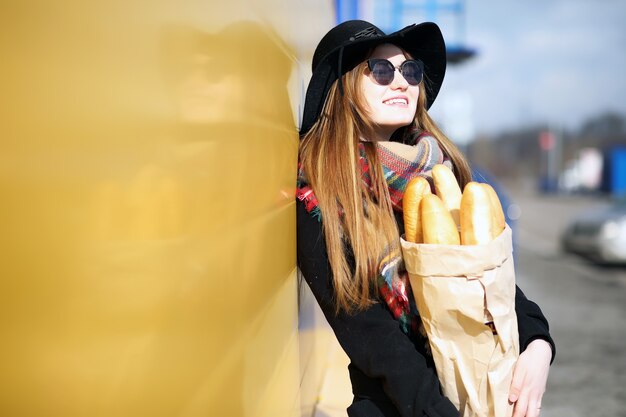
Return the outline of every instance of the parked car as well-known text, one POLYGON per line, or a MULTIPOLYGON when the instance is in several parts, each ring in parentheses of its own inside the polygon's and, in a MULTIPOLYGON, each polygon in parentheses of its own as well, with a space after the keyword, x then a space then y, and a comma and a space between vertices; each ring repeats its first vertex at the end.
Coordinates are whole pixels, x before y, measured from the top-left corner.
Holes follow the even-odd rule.
POLYGON ((603 263, 609 263, 626 264, 626 196, 616 200, 607 208, 588 212, 573 220, 566 228, 561 237, 561 243, 564 250, 570 252, 581 254, 593 260, 603 263))

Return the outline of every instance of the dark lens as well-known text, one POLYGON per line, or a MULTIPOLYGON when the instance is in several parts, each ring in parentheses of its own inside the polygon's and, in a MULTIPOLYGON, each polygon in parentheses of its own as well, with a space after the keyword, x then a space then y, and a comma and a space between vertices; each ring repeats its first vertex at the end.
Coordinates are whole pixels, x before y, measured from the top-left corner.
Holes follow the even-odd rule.
POLYGON ((370 64, 370 68, 373 77, 376 82, 381 85, 389 85, 393 81, 394 75, 394 67, 389 61, 385 60, 372 60, 370 64))
POLYGON ((406 80, 409 84, 414 86, 419 84, 422 80, 423 72, 422 67, 418 61, 414 60, 407 60, 400 66, 400 71, 406 80))

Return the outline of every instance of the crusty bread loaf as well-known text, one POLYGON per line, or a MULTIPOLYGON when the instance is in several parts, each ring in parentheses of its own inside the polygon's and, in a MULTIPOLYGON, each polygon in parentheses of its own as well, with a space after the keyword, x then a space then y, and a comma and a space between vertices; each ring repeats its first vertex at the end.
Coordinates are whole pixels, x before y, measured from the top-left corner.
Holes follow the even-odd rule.
POLYGON ((460 219, 461 225, 461 241, 463 245, 477 245, 489 243, 494 237, 492 233, 493 229, 494 216, 491 201, 487 189, 477 182, 471 182, 466 185, 462 195, 461 206, 461 215, 460 219))
POLYGON ((423 231, 424 243, 435 244, 441 244, 460 245, 460 240, 458 230, 456 225, 449 211, 440 198, 434 194, 428 194, 423 196, 420 205, 420 211, 423 231))
POLYGON ((480 184, 487 190, 492 207, 494 218, 492 226, 492 234, 494 238, 500 235, 500 234, 505 228, 506 223, 505 221, 505 217, 502 206, 496 192, 491 185, 487 184, 480 184))
POLYGON ((430 185, 428 181, 422 177, 416 177, 409 182, 406 187, 403 198, 403 211, 405 235, 405 239, 410 242, 419 243, 423 243, 423 236, 422 227, 419 210, 419 204, 425 194, 431 194, 430 185))
POLYGON ((456 178, 450 168, 443 164, 436 164, 432 170, 432 175, 435 189, 435 193, 439 196, 450 213, 457 227, 460 226, 460 208, 462 193, 456 178))

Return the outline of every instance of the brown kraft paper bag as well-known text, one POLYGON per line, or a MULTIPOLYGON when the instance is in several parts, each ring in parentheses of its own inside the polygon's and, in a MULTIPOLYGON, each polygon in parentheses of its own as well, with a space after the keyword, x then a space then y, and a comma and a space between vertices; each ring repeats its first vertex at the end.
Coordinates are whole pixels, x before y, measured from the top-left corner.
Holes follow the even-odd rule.
POLYGON ((512 232, 507 224, 504 231, 489 244, 468 246, 456 245, 416 244, 401 239, 404 260, 414 295, 429 341, 434 360, 444 393, 460 410, 463 417, 508 417, 512 416, 513 406, 507 401, 514 367, 519 354, 519 340, 515 304, 515 276, 512 252, 512 232))

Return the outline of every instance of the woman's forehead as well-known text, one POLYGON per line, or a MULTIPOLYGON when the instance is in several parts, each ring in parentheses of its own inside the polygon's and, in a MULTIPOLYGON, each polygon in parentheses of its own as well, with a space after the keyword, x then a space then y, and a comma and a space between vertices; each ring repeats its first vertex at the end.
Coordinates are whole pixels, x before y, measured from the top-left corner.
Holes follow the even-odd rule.
POLYGON ((404 53, 402 49, 395 45, 390 43, 386 43, 378 46, 372 51, 370 58, 375 58, 388 59, 393 57, 398 56, 404 57, 404 53))

